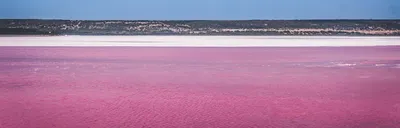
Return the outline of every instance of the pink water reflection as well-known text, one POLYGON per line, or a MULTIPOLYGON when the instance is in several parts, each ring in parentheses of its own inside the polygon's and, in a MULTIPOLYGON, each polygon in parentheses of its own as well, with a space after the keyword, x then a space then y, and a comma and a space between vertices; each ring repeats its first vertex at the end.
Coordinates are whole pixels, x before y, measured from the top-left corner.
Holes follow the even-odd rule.
POLYGON ((400 47, 341 47, 331 48, 327 47, 313 48, 167 48, 109 47, 0 47, 0 128, 18 128, 89 127, 98 128, 121 127, 211 127, 242 128, 247 127, 322 128, 353 128, 400 127, 400 47))

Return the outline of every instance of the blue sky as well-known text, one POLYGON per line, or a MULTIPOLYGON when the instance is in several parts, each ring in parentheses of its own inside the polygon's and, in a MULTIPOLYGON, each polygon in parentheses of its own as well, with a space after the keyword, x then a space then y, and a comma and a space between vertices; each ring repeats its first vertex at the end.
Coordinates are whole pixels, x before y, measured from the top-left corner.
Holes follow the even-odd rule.
POLYGON ((99 20, 103 20, 107 19, 116 20, 208 20, 212 19, 217 20, 234 20, 257 19, 400 19, 400 0, 0 0, 0 18, 7 18, 64 19, 99 20))

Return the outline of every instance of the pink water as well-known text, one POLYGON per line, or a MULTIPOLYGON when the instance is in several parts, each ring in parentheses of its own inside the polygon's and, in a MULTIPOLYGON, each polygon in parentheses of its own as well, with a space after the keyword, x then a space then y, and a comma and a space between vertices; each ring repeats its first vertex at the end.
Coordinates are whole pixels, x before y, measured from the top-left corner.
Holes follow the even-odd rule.
POLYGON ((141 127, 186 128, 190 127, 199 128, 209 127, 236 128, 258 127, 297 128, 400 128, 400 47, 353 47, 289 48, 156 48, 122 47, 0 47, 0 128, 84 128, 141 127))

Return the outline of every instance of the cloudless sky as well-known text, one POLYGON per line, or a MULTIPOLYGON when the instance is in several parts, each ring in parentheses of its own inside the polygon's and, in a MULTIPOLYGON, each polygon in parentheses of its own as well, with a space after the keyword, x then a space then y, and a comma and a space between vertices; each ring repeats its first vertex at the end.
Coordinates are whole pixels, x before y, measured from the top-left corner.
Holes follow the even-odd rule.
POLYGON ((107 19, 114 20, 208 20, 212 19, 217 20, 234 20, 257 19, 400 19, 400 0, 0 0, 0 18, 9 18, 62 19, 99 20, 103 20, 107 19))

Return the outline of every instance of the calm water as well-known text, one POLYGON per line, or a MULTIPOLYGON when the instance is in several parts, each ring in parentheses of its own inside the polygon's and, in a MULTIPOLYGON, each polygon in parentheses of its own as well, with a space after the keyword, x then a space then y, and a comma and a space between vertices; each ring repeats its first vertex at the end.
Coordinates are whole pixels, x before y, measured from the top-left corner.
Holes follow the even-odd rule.
POLYGON ((0 128, 38 127, 42 128, 63 127, 89 127, 98 128, 121 127, 224 127, 228 128, 241 127, 330 128, 353 128, 400 127, 400 47, 354 47, 284 48, 161 48, 137 47, 0 47, 0 128))

